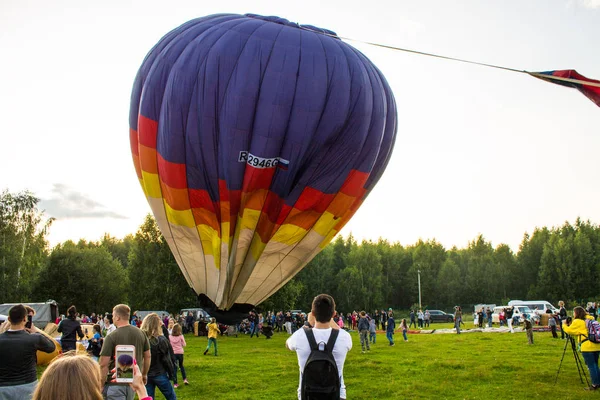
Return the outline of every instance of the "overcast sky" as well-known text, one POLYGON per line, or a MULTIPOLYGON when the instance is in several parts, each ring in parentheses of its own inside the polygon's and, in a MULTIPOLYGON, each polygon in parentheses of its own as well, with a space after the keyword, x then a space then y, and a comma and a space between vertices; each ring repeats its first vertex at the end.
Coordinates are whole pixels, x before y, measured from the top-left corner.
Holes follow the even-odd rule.
MULTIPOLYGON (((46 214, 57 218, 49 237, 52 244, 71 239, 97 240, 106 232, 118 237, 135 232, 150 209, 139 186, 131 158, 128 133, 129 96, 135 74, 148 50, 166 33, 191 18, 222 12, 276 15, 297 22, 327 28, 341 36, 525 70, 575 69, 591 78, 600 79, 600 0, 488 1, 354 1, 334 2, 238 1, 105 1, 101 2, 0 0, 0 188, 13 192, 29 189, 42 198, 46 214)), ((600 223, 600 134, 600 109, 580 93, 520 74, 383 49, 350 42, 368 56, 386 76, 398 102, 398 137, 392 159, 381 181, 343 232, 361 239, 385 238, 407 245, 422 239, 435 238, 447 247, 464 247, 481 233, 495 245, 506 242, 516 252, 524 234, 539 226, 556 226, 579 217, 600 223)))

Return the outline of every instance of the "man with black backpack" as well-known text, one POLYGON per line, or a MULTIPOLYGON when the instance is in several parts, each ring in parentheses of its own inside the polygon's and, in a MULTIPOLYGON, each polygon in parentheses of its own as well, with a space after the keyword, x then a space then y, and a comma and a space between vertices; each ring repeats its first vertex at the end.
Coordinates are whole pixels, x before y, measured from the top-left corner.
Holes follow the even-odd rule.
POLYGON ((347 353, 352 347, 352 340, 349 333, 341 329, 332 321, 335 313, 335 303, 333 298, 326 294, 320 294, 313 300, 311 313, 308 320, 312 328, 305 327, 295 332, 286 342, 286 348, 297 353, 300 372, 300 380, 298 390, 298 399, 302 400, 333 399, 346 399, 346 390, 343 378, 343 367, 347 353))

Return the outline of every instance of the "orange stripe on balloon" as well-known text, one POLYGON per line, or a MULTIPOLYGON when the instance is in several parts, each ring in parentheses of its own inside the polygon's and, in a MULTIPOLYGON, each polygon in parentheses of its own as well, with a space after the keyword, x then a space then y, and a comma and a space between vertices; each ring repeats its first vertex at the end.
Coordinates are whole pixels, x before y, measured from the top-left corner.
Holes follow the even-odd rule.
POLYGON ((145 146, 156 149, 157 137, 157 132, 158 122, 143 116, 140 114, 138 117, 138 131, 139 135, 138 137, 139 143, 145 146))
POLYGON ((219 237, 221 237, 220 224, 215 214, 205 209, 192 208, 192 212, 196 225, 207 225, 214 229, 215 231, 219 233, 219 237))
POLYGON ((230 203, 226 201, 221 201, 217 210, 217 211, 221 214, 216 216, 221 220, 222 223, 231 222, 230 205, 230 203))
POLYGON ((138 144, 138 134, 136 130, 130 128, 130 145, 132 154, 137 155, 139 155, 138 144))
POLYGON ((137 175, 139 180, 143 179, 141 169, 140 163, 140 159, 139 155, 133 154, 132 155, 133 161, 135 169, 137 175))
POLYGON ((355 197, 352 197, 340 192, 336 196, 332 202, 329 206, 327 210, 329 212, 335 216, 340 217, 344 215, 353 205, 356 199, 355 197))
POLYGON ((337 224, 336 223, 335 230, 339 232, 353 216, 363 203, 363 199, 357 199, 357 200, 352 206, 342 217, 337 224))
POLYGON ((162 181, 166 183, 171 187, 181 189, 187 189, 187 183, 186 168, 185 164, 180 163, 176 163, 170 162, 166 160, 159 154, 157 154, 157 160, 159 173, 162 181))
POLYGON ((249 209, 261 211, 266 198, 269 191, 267 190, 261 189, 251 192, 242 194, 242 203, 245 209, 249 209))
POLYGON ((183 189, 173 188, 164 182, 161 176, 161 181, 162 195, 165 200, 169 205, 169 206, 175 210, 182 211, 191 209, 189 198, 188 189, 183 189))
POLYGON ((139 148, 141 170, 142 170, 148 173, 154 174, 158 173, 157 161, 156 156, 156 150, 148 147, 144 145, 140 145, 139 148))
POLYGON ((284 222, 295 225, 307 230, 311 229, 320 217, 322 213, 310 210, 304 211, 293 209, 288 216, 284 222))

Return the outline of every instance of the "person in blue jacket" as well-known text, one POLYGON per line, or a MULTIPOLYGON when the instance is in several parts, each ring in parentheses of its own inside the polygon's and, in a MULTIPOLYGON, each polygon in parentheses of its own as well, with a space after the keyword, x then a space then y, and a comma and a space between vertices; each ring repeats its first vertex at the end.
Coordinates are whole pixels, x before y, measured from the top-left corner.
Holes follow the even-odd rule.
POLYGON ((393 337, 395 328, 395 320, 394 320, 392 312, 388 312, 387 328, 386 332, 386 336, 389 342, 390 342, 390 346, 394 346, 394 341, 393 337))

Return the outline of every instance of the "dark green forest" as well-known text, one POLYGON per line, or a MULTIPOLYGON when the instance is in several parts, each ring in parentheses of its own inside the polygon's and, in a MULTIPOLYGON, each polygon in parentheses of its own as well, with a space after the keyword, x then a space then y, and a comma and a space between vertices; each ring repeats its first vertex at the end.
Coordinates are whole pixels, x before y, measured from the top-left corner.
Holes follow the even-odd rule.
MULTIPOLYGON (((410 245, 391 243, 384 239, 358 242, 351 236, 344 238, 339 236, 310 262, 306 267, 260 307, 265 310, 308 309, 313 297, 322 292, 335 296, 339 311, 372 310, 387 307, 406 309, 418 303, 417 275, 420 270, 423 307, 449 310, 455 305, 466 307, 480 303, 506 304, 511 299, 548 300, 554 304, 563 299, 569 306, 599 299, 598 279, 600 275, 600 228, 591 222, 578 219, 572 223, 565 222, 562 226, 535 228, 531 234, 525 232, 517 253, 504 244, 494 246, 481 235, 473 239, 465 249, 445 248, 434 239, 422 240, 410 245)), ((38 197, 29 192, 11 193, 5 190, 0 197, 0 303, 58 301, 61 312, 73 303, 85 313, 109 311, 116 303, 127 303, 134 309, 177 311, 181 308, 196 306, 196 296, 184 279, 152 216, 148 215, 135 234, 119 239, 106 234, 100 241, 68 241, 50 248, 46 239, 53 221, 40 210, 38 197)))

